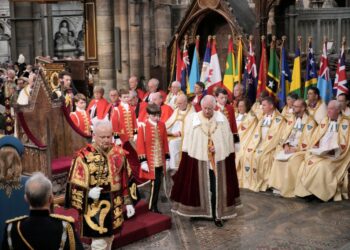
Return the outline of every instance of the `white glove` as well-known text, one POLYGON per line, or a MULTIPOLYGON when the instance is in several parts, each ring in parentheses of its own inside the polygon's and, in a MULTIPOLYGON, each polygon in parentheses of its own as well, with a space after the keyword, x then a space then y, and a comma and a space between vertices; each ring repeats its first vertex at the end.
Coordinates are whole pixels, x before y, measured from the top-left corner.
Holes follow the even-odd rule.
POLYGON ((147 161, 145 161, 141 163, 141 169, 146 172, 149 172, 149 169, 147 161))
POLYGON ((236 153, 239 152, 240 148, 240 143, 235 143, 234 145, 234 149, 236 153))
POLYGON ((119 146, 123 144, 122 143, 120 139, 121 138, 119 138, 115 140, 115 145, 119 146))
POLYGON ((104 188, 100 187, 95 187, 91 189, 90 190, 88 194, 88 197, 93 199, 95 200, 99 199, 101 191, 104 188))
POLYGON ((170 170, 170 161, 168 158, 166 161, 166 171, 170 170))
POLYGON ((127 215, 128 218, 132 217, 135 213, 135 209, 134 209, 133 205, 126 205, 127 215))
POLYGON ((134 134, 133 139, 136 143, 137 140, 137 134, 134 134))

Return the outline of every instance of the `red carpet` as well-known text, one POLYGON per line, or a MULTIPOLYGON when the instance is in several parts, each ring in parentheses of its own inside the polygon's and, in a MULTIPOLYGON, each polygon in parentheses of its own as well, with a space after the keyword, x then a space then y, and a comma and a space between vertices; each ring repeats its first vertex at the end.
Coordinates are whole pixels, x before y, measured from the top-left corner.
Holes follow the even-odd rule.
MULTIPOLYGON (((154 213, 149 211, 147 205, 144 201, 140 201, 135 208, 137 213, 131 218, 126 220, 123 225, 122 231, 116 235, 115 239, 113 243, 113 247, 121 247, 136 241, 150 236, 160 232, 171 228, 171 217, 165 215, 154 213)), ((55 209, 55 213, 72 216, 76 221, 76 227, 78 230, 78 214, 76 210, 72 209, 65 210, 63 207, 58 207, 55 209)), ((82 241, 86 243, 90 243, 89 239, 82 239, 82 241)))

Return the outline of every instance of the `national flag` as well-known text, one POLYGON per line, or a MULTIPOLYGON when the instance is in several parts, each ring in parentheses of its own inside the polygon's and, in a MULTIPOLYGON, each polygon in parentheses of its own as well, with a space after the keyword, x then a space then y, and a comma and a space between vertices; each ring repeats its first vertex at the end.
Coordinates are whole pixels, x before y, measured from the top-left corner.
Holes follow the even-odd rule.
POLYGON ((297 94, 300 98, 301 96, 301 67, 300 48, 300 39, 299 37, 298 46, 297 48, 296 48, 294 60, 293 70, 292 77, 292 81, 291 83, 289 92, 292 93, 292 92, 297 94))
POLYGON ((216 40, 214 36, 213 39, 211 47, 211 57, 210 61, 209 70, 208 80, 206 85, 206 89, 207 89, 209 94, 212 94, 215 86, 219 86, 222 85, 222 80, 221 71, 219 63, 219 60, 216 48, 216 40))
POLYGON ((228 48, 228 52, 226 60, 226 67, 224 76, 223 80, 223 84, 226 90, 228 91, 229 95, 232 95, 234 83, 235 67, 235 60, 233 46, 233 40, 231 36, 229 38, 228 48))
POLYGON ((289 86, 291 79, 290 81, 291 76, 288 64, 286 52, 284 45, 282 45, 282 49, 281 54, 282 54, 281 59, 281 69, 280 82, 278 94, 279 106, 279 108, 281 111, 286 104, 286 98, 289 91, 289 86))
POLYGON ((308 56, 307 54, 306 71, 305 81, 304 94, 304 99, 308 98, 307 97, 307 93, 309 88, 313 86, 314 87, 318 86, 317 85, 317 77, 316 62, 315 62, 311 38, 309 41, 308 56))
POLYGON ((267 79, 268 85, 266 86, 266 90, 268 91, 271 96, 276 96, 279 84, 279 72, 280 72, 279 68, 279 64, 276 51, 276 45, 275 38, 273 38, 273 40, 271 43, 270 50, 270 54, 268 70, 268 74, 267 79))
POLYGON ((347 83, 345 64, 345 52, 344 50, 345 44, 344 40, 343 42, 340 55, 337 66, 335 82, 334 83, 334 87, 336 91, 336 96, 337 96, 343 93, 348 95, 349 93, 349 91, 347 83))
POLYGON ((243 45, 242 40, 243 39, 239 38, 238 43, 238 47, 237 58, 235 72, 235 82, 238 82, 236 83, 241 84, 242 80, 242 72, 243 54, 243 45))
POLYGON ((257 68, 255 58, 255 56, 252 44, 252 39, 251 37, 249 44, 249 50, 246 62, 244 73, 243 85, 244 87, 245 93, 247 97, 251 102, 252 103, 254 103, 256 98, 257 78, 257 68))
POLYGON ((261 43, 261 54, 259 70, 258 81, 257 93, 256 98, 259 98, 261 93, 262 92, 266 90, 267 74, 267 58, 266 51, 265 38, 263 35, 261 43))
POLYGON ((319 89, 321 98, 327 103, 331 100, 333 95, 332 92, 332 84, 330 76, 329 64, 327 54, 327 40, 323 45, 323 50, 320 62, 320 67, 317 84, 317 88, 319 89))
POLYGON ((181 50, 179 46, 177 46, 176 51, 177 49, 176 58, 177 56, 176 63, 176 81, 181 82, 181 78, 182 70, 183 65, 182 54, 181 50))
POLYGON ((182 55, 182 61, 183 61, 181 69, 181 89, 184 93, 188 93, 189 89, 188 74, 188 69, 190 62, 189 63, 189 58, 187 48, 187 40, 185 37, 184 48, 182 55))
POLYGON ((200 80, 199 69, 199 57, 198 53, 199 45, 199 36, 197 36, 196 39, 196 46, 195 46, 192 60, 191 69, 189 77, 189 91, 190 93, 194 93, 194 87, 197 81, 198 82, 200 80))
POLYGON ((211 56, 211 36, 209 36, 208 39, 205 52, 203 61, 201 74, 200 79, 200 81, 204 83, 206 85, 208 80, 209 72, 209 68, 211 56))

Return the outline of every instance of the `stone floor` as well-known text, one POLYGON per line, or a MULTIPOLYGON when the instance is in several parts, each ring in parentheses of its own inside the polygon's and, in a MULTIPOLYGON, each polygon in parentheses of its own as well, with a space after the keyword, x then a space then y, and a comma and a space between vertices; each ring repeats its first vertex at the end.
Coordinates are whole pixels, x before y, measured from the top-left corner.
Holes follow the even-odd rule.
POLYGON ((226 222, 223 228, 218 228, 210 221, 203 220, 197 221, 191 221, 187 218, 170 213, 170 204, 163 194, 160 203, 160 210, 172 216, 173 228, 171 229, 121 248, 126 250, 155 249, 164 249, 168 250, 183 249, 257 249, 261 250, 294 249, 350 249, 350 201, 324 203, 319 201, 306 202, 302 199, 286 199, 275 196, 271 193, 254 193, 243 189, 241 196, 243 207, 237 209, 237 217, 226 222))

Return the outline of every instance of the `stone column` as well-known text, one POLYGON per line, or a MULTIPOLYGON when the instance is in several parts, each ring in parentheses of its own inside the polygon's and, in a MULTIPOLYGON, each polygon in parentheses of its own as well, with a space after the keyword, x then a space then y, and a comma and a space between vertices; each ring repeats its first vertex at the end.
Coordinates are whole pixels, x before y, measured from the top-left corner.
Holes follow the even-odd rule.
POLYGON ((34 57, 39 56, 44 56, 43 51, 43 32, 41 22, 41 11, 42 5, 34 2, 32 10, 34 20, 33 21, 33 28, 34 34, 33 38, 34 48, 34 57))
POLYGON ((96 5, 97 45, 97 50, 99 66, 99 82, 97 85, 103 86, 105 89, 105 97, 111 88, 116 88, 115 78, 114 45, 114 35, 113 30, 114 26, 113 7, 113 0, 97 0, 96 5))
POLYGON ((119 10, 119 23, 121 39, 121 72, 117 72, 118 82, 118 88, 127 87, 128 85, 128 79, 130 75, 130 71, 129 50, 129 37, 128 32, 129 34, 128 13, 128 0, 120 0, 119 2, 118 0, 119 10))
POLYGON ((133 0, 134 1, 130 1, 128 8, 129 16, 128 14, 129 20, 129 45, 130 67, 130 76, 133 75, 140 77, 142 71, 141 70, 141 54, 142 56, 141 47, 141 43, 140 24, 141 20, 140 11, 140 5, 137 1, 133 0))
POLYGON ((33 26, 32 3, 20 2, 14 2, 11 8, 11 16, 14 20, 11 23, 11 29, 13 33, 12 35, 11 48, 11 55, 13 61, 17 61, 19 53, 25 56, 27 65, 34 63, 34 55, 35 57, 34 50, 33 37, 34 33, 33 26))
POLYGON ((150 79, 151 58, 151 48, 150 44, 151 40, 150 9, 149 10, 150 6, 149 0, 145 0, 142 7, 143 13, 142 19, 143 27, 143 40, 142 38, 143 44, 143 74, 146 80, 150 79))
POLYGON ((155 40, 156 46, 156 65, 160 67, 160 72, 156 73, 163 79, 159 79, 163 86, 163 88, 166 88, 166 73, 167 53, 167 49, 168 43, 171 37, 171 10, 170 6, 159 4, 155 10, 155 34, 156 42, 155 40))

